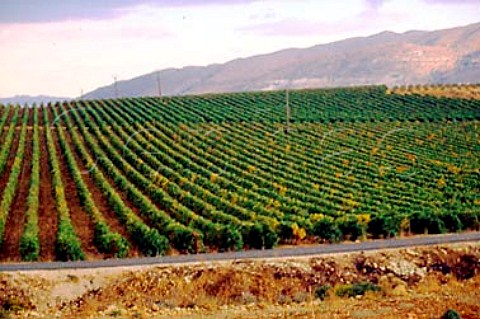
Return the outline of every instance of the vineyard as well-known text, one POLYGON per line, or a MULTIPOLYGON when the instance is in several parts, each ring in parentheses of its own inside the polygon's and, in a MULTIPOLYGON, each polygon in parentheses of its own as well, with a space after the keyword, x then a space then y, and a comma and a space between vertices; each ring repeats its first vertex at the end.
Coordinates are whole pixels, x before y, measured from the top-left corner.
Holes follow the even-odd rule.
POLYGON ((389 92, 385 86, 289 91, 286 112, 286 91, 241 93, 176 97, 153 97, 79 101, 25 107, 0 104, 0 261, 14 261, 99 259, 230 250, 271 248, 280 245, 390 237, 405 234, 441 233, 480 228, 480 99, 424 95, 414 92, 399 94, 389 92))

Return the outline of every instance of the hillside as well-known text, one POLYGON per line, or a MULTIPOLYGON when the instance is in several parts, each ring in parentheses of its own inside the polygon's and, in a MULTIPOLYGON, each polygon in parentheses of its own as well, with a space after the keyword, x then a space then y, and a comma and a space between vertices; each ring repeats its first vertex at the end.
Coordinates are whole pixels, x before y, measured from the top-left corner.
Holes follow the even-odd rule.
MULTIPOLYGON (((215 64, 207 66, 192 66, 179 69, 167 69, 158 72, 163 95, 181 95, 214 92, 229 92, 267 90, 284 88, 331 87, 372 84, 400 85, 405 84, 428 83, 476 83, 480 77, 480 23, 462 27, 429 32, 413 31, 400 34, 389 32, 383 32, 372 36, 347 39, 342 41, 300 49, 288 49, 273 53, 234 60, 223 64, 215 64)), ((158 96, 157 72, 118 82, 118 91, 120 96, 158 96)), ((109 85, 86 94, 86 98, 106 98, 115 96, 113 85, 109 85)))
MULTIPOLYGON (((285 124, 285 91, 257 92, 156 98, 152 97, 75 101, 45 105, 34 108, 0 106, 0 261, 97 259, 271 248, 281 244, 305 244, 397 236, 403 234, 441 233, 480 228, 479 168, 480 160, 480 100, 393 93, 384 86, 289 91, 290 125, 285 124)), ((476 87, 464 86, 464 92, 468 97, 476 87)))
POLYGON ((25 104, 32 105, 34 102, 38 105, 42 103, 55 102, 59 102, 71 100, 71 98, 61 97, 57 97, 41 95, 36 96, 24 95, 16 95, 16 96, 5 98, 0 98, 0 103, 5 105, 9 104, 16 105, 16 104, 25 105, 25 104))
POLYGON ((86 269, 76 269, 6 273, 0 273, 0 290, 4 296, 0 300, 0 313, 5 318, 26 318, 105 319, 109 318, 126 319, 144 318, 161 319, 214 319, 221 318, 244 319, 303 319, 307 318, 370 319, 422 318, 441 319, 447 309, 455 309, 463 319, 478 319, 480 291, 480 243, 472 242, 453 245, 377 251, 325 256, 309 256, 292 259, 277 258, 266 260, 238 260, 226 262, 205 262, 182 265, 164 265, 86 269))

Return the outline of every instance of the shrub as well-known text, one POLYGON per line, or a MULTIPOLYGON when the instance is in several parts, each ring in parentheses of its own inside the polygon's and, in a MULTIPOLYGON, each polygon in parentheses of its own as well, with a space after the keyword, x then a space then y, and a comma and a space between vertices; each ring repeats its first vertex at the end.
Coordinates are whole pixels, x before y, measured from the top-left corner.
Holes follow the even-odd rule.
POLYGON ((466 228, 477 230, 479 230, 480 228, 480 213, 477 213, 473 211, 461 211, 457 213, 457 215, 459 219, 462 224, 466 228))
POLYGON ((410 228, 413 233, 421 234, 426 233, 434 234, 445 233, 446 230, 444 222, 440 219, 440 215, 430 209, 426 209, 422 211, 413 212, 410 216, 410 228))
POLYGON ((398 214, 374 214, 371 218, 370 222, 368 224, 367 230, 374 238, 385 237, 383 238, 397 236, 399 232, 401 227, 402 217, 398 214))
POLYGON ((455 310, 451 309, 450 309, 445 312, 445 313, 442 317, 442 319, 461 319, 461 317, 455 310))
POLYGON ((338 219, 337 222, 338 227, 340 231, 343 235, 344 237, 348 236, 350 240, 354 241, 364 235, 364 227, 361 226, 358 220, 355 215, 345 215, 345 216, 338 219))
POLYGON ((85 256, 82 250, 80 241, 76 235, 73 227, 69 219, 63 219, 58 225, 56 245, 55 250, 57 259, 61 261, 80 260, 84 260, 85 256))
POLYGON ((332 288, 331 287, 330 285, 323 285, 319 287, 315 290, 315 296, 318 298, 323 301, 328 295, 328 291, 332 288))
POLYGON ((261 249, 263 244, 262 237, 262 228, 260 224, 256 223, 252 224, 246 225, 244 225, 241 230, 244 242, 248 247, 255 249, 261 249))
POLYGON ((242 234, 244 243, 248 246, 255 249, 260 249, 264 248, 268 249, 273 247, 278 243, 279 238, 275 231, 268 225, 257 222, 242 228, 242 234))
POLYGON ((203 236, 201 233, 193 231, 191 228, 185 227, 180 224, 171 224, 166 227, 166 232, 169 233, 169 240, 172 246, 181 251, 185 251, 191 253, 197 253, 203 250, 203 236))
POLYGON ((40 245, 39 240, 37 235, 38 231, 37 232, 37 233, 28 232, 24 232, 24 233, 21 238, 20 245, 20 252, 24 261, 33 261, 38 260, 38 258, 40 250, 40 245))
POLYGON ((269 249, 270 249, 277 245, 279 238, 277 234, 274 229, 270 226, 265 224, 263 224, 262 230, 263 244, 264 248, 269 249))
POLYGON ((243 241, 242 234, 238 230, 231 226, 222 226, 219 232, 220 237, 219 239, 218 246, 221 251, 236 250, 241 250, 243 247, 243 241))
POLYGON ((281 221, 279 225, 279 229, 278 234, 281 240, 288 240, 293 238, 294 237, 292 223, 287 221, 281 221))
POLYGON ((455 232, 460 231, 465 228, 459 217, 457 212, 452 210, 447 210, 443 212, 442 213, 439 217, 442 221, 449 232, 455 232))
POLYGON ((343 285, 336 288, 335 293, 337 296, 342 297, 352 297, 360 295, 364 295, 367 291, 379 291, 381 290, 379 286, 370 282, 360 282, 350 285, 343 285))
POLYGON ((340 230, 337 225, 332 218, 328 217, 323 217, 317 221, 313 225, 313 234, 316 236, 329 242, 336 242, 340 240, 342 234, 340 230))
POLYGON ((105 253, 114 253, 114 257, 121 258, 126 257, 129 251, 129 244, 127 240, 122 236, 120 234, 111 232, 107 224, 102 222, 100 222, 95 225, 94 230, 94 243, 98 248, 100 252, 105 253))

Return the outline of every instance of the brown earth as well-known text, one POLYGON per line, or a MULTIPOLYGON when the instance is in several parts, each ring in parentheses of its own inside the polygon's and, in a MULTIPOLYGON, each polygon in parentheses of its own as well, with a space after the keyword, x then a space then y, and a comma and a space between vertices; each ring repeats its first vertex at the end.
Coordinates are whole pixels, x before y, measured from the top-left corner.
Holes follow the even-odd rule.
MULTIPOLYGON (((10 147, 10 151, 8 156, 7 159, 7 164, 6 164, 4 172, 0 176, 0 197, 3 192, 8 181, 9 176, 11 168, 13 164, 18 147, 20 134, 20 130, 15 130, 14 134, 14 138, 10 147)), ((18 121, 21 122, 21 116, 23 116, 23 112, 21 110, 19 113, 19 117, 18 121)), ((4 142, 2 139, 2 147, 4 142)), ((7 134, 6 132, 5 130, 5 134, 7 134)))
MULTIPOLYGON (((0 145, 3 145, 4 137, 5 136, 7 131, 8 131, 9 123, 11 123, 11 119, 12 117, 14 112, 14 108, 9 108, 8 110, 9 114, 6 121, 2 131, 0 131, 0 145)), ((7 111, 6 109, 4 112, 7 111)), ((3 117, 3 112, 2 115, 3 117)))
POLYGON ((55 248, 57 228, 57 214, 54 196, 52 186, 52 178, 49 163, 49 156, 46 144, 45 128, 40 128, 39 131, 40 136, 39 140, 40 146, 40 181, 41 185, 40 189, 39 200, 38 223, 39 227, 40 255, 41 260, 46 261, 55 260, 55 248))
MULTIPOLYGON (((110 185, 114 187, 116 192, 120 197, 125 205, 127 207, 131 210, 147 225, 152 226, 147 219, 143 217, 138 207, 128 199, 126 193, 122 191, 115 187, 115 183, 113 179, 104 172, 103 168, 99 164, 98 168, 102 171, 105 178, 110 185)), ((89 154, 93 160, 96 160, 96 156, 89 147, 85 147, 89 153, 89 154)), ((80 140, 83 145, 87 145, 85 141, 83 136, 80 131, 77 131, 80 140)), ((132 253, 140 255, 142 253, 138 251, 138 249, 134 248, 132 253)), ((136 245, 132 239, 129 243, 133 246, 136 245)), ((68 113, 71 121, 74 122, 74 118, 68 113)), ((124 236, 130 239, 132 238, 128 236, 124 236)), ((114 214, 114 211, 109 213, 114 214)))
POLYGON ((464 318, 480 318, 480 243, 471 243, 419 248, 389 250, 314 257, 249 261, 210 262, 179 265, 99 269, 22 272, 0 274, 0 291, 8 291, 0 302, 0 307, 13 299, 18 306, 16 311, 3 311, 12 318, 38 317, 43 318, 225 318, 440 318, 447 309, 454 309, 464 318), (337 292, 356 282, 369 282, 378 286, 382 290, 351 298, 336 296, 337 292), (315 291, 324 285, 332 286, 324 300, 316 298, 315 291))
POLYGON ((95 183, 81 159, 78 155, 72 142, 70 134, 66 129, 65 134, 68 143, 76 160, 77 166, 82 173, 82 177, 90 192, 97 207, 102 213, 111 230, 120 234, 129 241, 130 247, 128 257, 139 257, 141 254, 137 246, 125 228, 119 220, 115 213, 108 203, 107 199, 95 183))
POLYGON ((5 230, 3 245, 0 255, 0 260, 5 261, 21 261, 20 250, 20 240, 23 232, 25 217, 25 213, 27 209, 27 202, 30 186, 30 179, 32 168, 32 153, 33 129, 28 129, 22 167, 22 171, 19 178, 19 182, 15 197, 7 219, 5 230))
POLYGON ((99 259, 103 259, 103 254, 99 253, 94 244, 94 224, 88 213, 82 208, 74 180, 73 179, 67 166, 64 154, 61 150, 56 129, 51 129, 53 139, 55 144, 57 156, 61 172, 62 180, 65 192, 65 198, 68 204, 70 215, 76 234, 80 240, 82 250, 85 254, 87 260, 99 259))

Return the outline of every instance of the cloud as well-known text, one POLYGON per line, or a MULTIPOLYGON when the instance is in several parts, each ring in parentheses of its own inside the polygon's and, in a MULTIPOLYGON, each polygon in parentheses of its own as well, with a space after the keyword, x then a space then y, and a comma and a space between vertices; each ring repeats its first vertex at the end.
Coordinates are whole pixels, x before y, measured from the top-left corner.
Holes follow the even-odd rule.
POLYGON ((366 0, 366 3, 368 7, 368 9, 375 9, 375 10, 381 7, 386 1, 387 0, 366 0))
POLYGON ((468 5, 477 4, 475 5, 480 5, 480 0, 423 0, 428 4, 445 4, 460 5, 464 4, 468 5))
POLYGON ((331 29, 331 25, 326 23, 322 23, 292 18, 276 21, 268 22, 245 26, 239 30, 247 33, 251 32, 262 35, 267 36, 302 36, 311 34, 315 34, 323 30, 324 31, 327 29, 331 29))
POLYGON ((233 0, 229 1, 215 0, 153 0, 49 0, 0 0, 0 24, 15 23, 30 23, 53 22, 69 20, 79 20, 86 19, 93 20, 113 18, 123 14, 130 8, 145 5, 155 7, 172 7, 195 6, 224 5, 234 5, 247 4, 258 0, 233 0))

